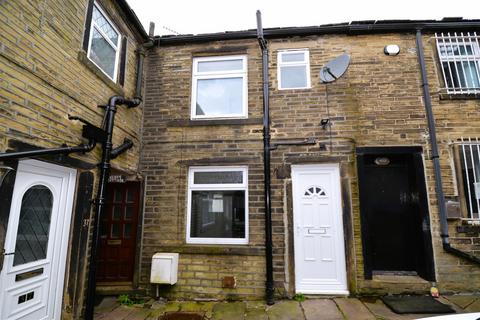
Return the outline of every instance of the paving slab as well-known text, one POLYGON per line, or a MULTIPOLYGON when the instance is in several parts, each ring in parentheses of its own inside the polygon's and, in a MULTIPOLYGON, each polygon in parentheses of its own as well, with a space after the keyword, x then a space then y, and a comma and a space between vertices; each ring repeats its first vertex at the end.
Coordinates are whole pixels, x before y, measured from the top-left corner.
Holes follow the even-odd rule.
POLYGON ((152 312, 152 310, 148 309, 138 308, 134 308, 134 311, 128 315, 125 319, 126 320, 144 320, 148 318, 152 312))
POLYGON ((132 313, 136 310, 136 309, 123 306, 119 306, 107 314, 102 314, 102 317, 95 315, 94 319, 114 320, 121 320, 125 319, 132 313))
POLYGON ((442 303, 448 305, 452 307, 456 313, 464 313, 465 311, 459 306, 442 296, 439 297, 435 299, 442 303))
POLYGON ((243 320, 245 314, 246 308, 246 304, 243 302, 226 302, 224 303, 216 303, 213 307, 212 313, 213 311, 212 319, 217 320, 243 320))
POLYGON ((268 316, 265 309, 257 308, 253 308, 251 309, 247 309, 245 315, 245 320, 268 320, 268 316))
POLYGON ((114 309, 119 306, 118 302, 116 297, 104 297, 98 306, 95 307, 95 313, 101 313, 110 312, 114 309))
POLYGON ((266 309, 269 319, 280 320, 299 320, 304 319, 304 315, 299 302, 296 301, 286 300, 276 302, 276 303, 266 309))
POLYGON ((212 312, 213 308, 216 303, 214 302, 198 302, 193 301, 189 302, 182 302, 180 305, 180 311, 183 312, 199 312, 203 314, 208 318, 212 318, 212 312))
POLYGON ((302 302, 301 303, 304 313, 306 320, 314 320, 318 319, 327 320, 342 320, 344 319, 342 314, 333 300, 329 299, 309 299, 302 302))
POLYGON ((347 319, 363 320, 376 320, 375 316, 363 305, 361 301, 355 298, 337 298, 333 299, 343 314, 347 319))
POLYGON ((479 298, 479 296, 473 295, 448 295, 450 296, 445 296, 446 299, 452 302, 456 305, 463 309, 465 309, 479 298))
POLYGON ((465 310, 469 312, 480 312, 480 299, 477 299, 471 304, 466 307, 465 310))

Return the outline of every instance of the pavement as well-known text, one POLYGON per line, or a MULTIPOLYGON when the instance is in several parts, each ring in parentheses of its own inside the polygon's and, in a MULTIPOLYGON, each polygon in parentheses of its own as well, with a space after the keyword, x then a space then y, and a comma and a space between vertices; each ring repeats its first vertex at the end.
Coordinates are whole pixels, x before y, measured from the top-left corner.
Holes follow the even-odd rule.
MULTIPOLYGON (((118 302, 116 297, 105 297, 95 309, 95 319, 128 320, 268 320, 358 320, 407 320, 440 315, 422 314, 397 314, 392 311, 378 298, 325 298, 305 299, 304 301, 286 300, 277 301, 274 305, 268 306, 262 301, 226 302, 167 301, 159 301, 151 300, 129 306, 122 305, 118 302)), ((442 303, 450 305, 457 313, 480 312, 480 295, 459 294, 457 295, 443 296, 437 299, 442 303)))

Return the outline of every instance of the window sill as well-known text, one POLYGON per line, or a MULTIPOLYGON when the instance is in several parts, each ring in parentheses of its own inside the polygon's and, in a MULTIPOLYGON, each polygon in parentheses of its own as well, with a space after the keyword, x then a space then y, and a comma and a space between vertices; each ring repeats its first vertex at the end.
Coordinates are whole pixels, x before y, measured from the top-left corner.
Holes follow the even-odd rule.
POLYGON ((185 245, 171 246, 161 246, 161 251, 166 252, 172 252, 184 254, 194 254, 217 255, 229 255, 252 256, 265 256, 265 249, 262 247, 256 247, 245 245, 206 245, 184 244, 185 245))
POLYGON ((291 88, 277 88, 279 92, 280 91, 305 91, 310 90, 312 89, 311 85, 310 87, 291 88))
POLYGON ((262 118, 246 118, 244 119, 222 119, 200 120, 190 120, 192 119, 184 120, 172 120, 167 122, 167 126, 172 127, 179 127, 202 126, 208 126, 231 125, 258 125, 263 123, 262 118))
POLYGON ((440 100, 473 100, 480 99, 480 93, 474 94, 456 94, 440 93, 439 96, 440 100))
POLYGON ((84 65, 93 73, 99 78, 109 87, 118 94, 121 95, 125 95, 123 88, 118 84, 113 81, 107 76, 92 62, 90 60, 87 55, 85 51, 81 50, 83 51, 79 51, 78 56, 78 60, 84 65))

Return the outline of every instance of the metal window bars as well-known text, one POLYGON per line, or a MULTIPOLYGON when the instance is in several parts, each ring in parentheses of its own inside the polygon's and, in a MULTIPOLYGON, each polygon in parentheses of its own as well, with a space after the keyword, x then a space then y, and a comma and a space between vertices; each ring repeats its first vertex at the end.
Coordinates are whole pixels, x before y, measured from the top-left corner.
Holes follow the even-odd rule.
POLYGON ((461 149, 460 150, 461 165, 462 169, 463 183, 468 211, 469 218, 474 219, 480 219, 480 214, 479 210, 480 206, 480 138, 464 138, 462 137, 459 144, 461 149))
POLYGON ((476 32, 459 33, 455 32, 453 33, 435 33, 436 44, 445 86, 444 90, 449 94, 480 94, 480 52, 479 37, 476 32))

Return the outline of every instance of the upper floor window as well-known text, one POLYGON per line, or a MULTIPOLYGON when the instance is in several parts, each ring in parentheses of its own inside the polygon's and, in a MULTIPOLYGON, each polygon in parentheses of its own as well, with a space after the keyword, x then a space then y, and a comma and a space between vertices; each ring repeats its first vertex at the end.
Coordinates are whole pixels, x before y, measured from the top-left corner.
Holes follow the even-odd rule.
POLYGON ((118 69, 120 52, 121 35, 113 23, 109 20, 107 16, 97 3, 94 2, 91 21, 87 54, 89 59, 111 79, 116 82, 118 69))
POLYGON ((247 167, 241 167, 193 167, 189 169, 188 184, 187 242, 188 243, 219 244, 248 244, 248 180, 247 175, 248 171, 247 167))
POLYGON ((303 89, 311 87, 310 78, 309 51, 307 50, 287 50, 278 52, 278 77, 279 89, 303 89))
POLYGON ((479 37, 474 33, 436 33, 435 36, 437 45, 437 49, 440 62, 442 68, 442 72, 447 93, 452 94, 475 94, 480 93, 480 56, 479 37))
POLYGON ((193 59, 192 90, 191 119, 213 118, 238 118, 247 117, 248 113, 247 106, 247 60, 246 56, 224 56, 220 57, 205 57, 193 59))

